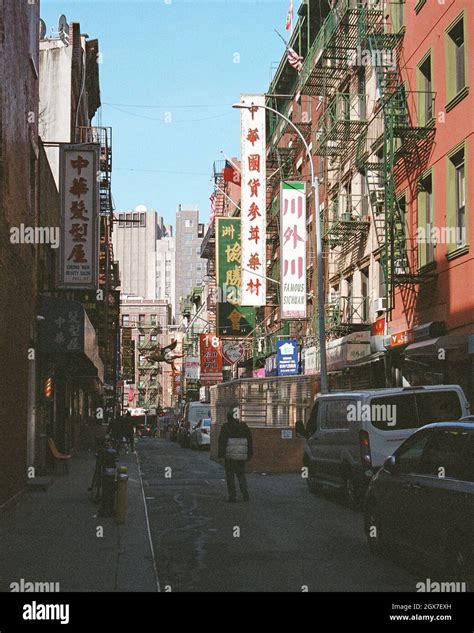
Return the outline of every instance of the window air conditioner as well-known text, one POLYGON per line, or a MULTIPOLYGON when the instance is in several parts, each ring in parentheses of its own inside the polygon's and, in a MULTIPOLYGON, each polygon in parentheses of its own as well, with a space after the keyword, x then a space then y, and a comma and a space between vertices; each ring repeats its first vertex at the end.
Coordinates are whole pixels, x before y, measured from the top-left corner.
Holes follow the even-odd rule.
POLYGON ((381 297, 374 300, 374 308, 375 312, 387 311, 386 310, 386 299, 385 297, 381 297))

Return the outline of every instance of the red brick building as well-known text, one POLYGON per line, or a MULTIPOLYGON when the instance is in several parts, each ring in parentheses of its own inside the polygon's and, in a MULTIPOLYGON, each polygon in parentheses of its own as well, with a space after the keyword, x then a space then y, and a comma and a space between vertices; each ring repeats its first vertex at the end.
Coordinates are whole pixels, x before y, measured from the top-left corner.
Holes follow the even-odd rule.
POLYGON ((0 91, 0 285, 2 292, 0 313, 0 506, 19 492, 25 482, 27 459, 27 425, 34 419, 34 364, 32 348, 36 330, 36 248, 29 244, 11 244, 9 230, 13 227, 37 225, 38 203, 38 44, 39 4, 0 0, 0 64, 1 70, 0 91))
POLYGON ((474 40, 474 6, 470 0, 441 3, 422 0, 405 5, 405 35, 399 60, 409 94, 410 115, 417 125, 430 125, 433 129, 431 137, 418 143, 412 157, 406 161, 405 170, 396 186, 397 196, 406 210, 407 231, 410 242, 411 267, 416 273, 419 283, 397 289, 393 309, 388 323, 390 335, 407 330, 408 345, 393 352, 404 377, 413 383, 452 382, 462 384, 473 404, 474 277, 474 224, 471 218, 474 176, 474 164, 472 160, 474 123, 473 67, 469 62, 469 52, 474 40))

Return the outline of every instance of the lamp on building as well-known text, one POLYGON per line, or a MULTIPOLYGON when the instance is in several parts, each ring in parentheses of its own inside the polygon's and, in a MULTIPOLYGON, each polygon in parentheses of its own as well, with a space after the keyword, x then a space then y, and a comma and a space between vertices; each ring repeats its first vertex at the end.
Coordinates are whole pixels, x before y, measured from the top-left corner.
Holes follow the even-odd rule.
MULTIPOLYGON (((318 314, 320 363, 321 393, 328 393, 328 388, 326 349, 325 318, 324 287, 323 254, 322 248, 321 225, 319 194, 319 179, 315 176, 313 159, 310 148, 303 135, 296 125, 287 117, 275 109, 267 105, 260 105, 252 107, 261 107, 273 113, 285 121, 298 135, 305 149, 309 161, 311 176, 311 186, 314 193, 315 207, 316 253, 317 281, 317 298, 318 314)), ((236 103, 231 106, 236 109, 249 109, 253 106, 244 103, 236 103)))

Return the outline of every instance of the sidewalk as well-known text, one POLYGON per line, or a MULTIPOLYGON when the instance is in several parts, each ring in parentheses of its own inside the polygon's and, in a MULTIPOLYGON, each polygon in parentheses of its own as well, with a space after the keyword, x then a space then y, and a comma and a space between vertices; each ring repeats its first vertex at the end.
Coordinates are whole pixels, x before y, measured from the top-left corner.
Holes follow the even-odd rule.
POLYGON ((125 524, 119 526, 113 517, 97 517, 98 507, 92 502, 87 491, 90 484, 95 464, 94 453, 81 453, 73 457, 69 464, 69 474, 55 474, 51 485, 45 490, 26 491, 20 498, 17 504, 0 515, 0 592, 10 591, 10 583, 23 581, 59 583, 60 592, 107 591, 111 592, 140 591, 157 592, 152 553, 150 549, 142 491, 136 455, 132 454, 121 456, 117 464, 127 466, 129 475, 128 494, 128 515, 125 524), (98 527, 103 527, 103 538, 97 537, 98 527))

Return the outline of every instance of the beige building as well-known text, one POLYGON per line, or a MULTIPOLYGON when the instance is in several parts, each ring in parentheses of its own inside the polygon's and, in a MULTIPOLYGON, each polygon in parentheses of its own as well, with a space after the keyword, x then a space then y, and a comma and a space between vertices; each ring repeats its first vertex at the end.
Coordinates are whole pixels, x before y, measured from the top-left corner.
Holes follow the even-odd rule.
POLYGON ((172 403, 172 375, 171 366, 166 363, 151 363, 145 358, 155 346, 164 347, 176 336, 176 326, 171 324, 171 305, 164 299, 145 299, 137 296, 121 295, 121 317, 122 333, 125 328, 131 328, 131 337, 135 344, 135 374, 134 383, 124 384, 123 399, 123 406, 127 408, 142 407, 151 410, 155 409, 159 406, 168 408, 172 403))

